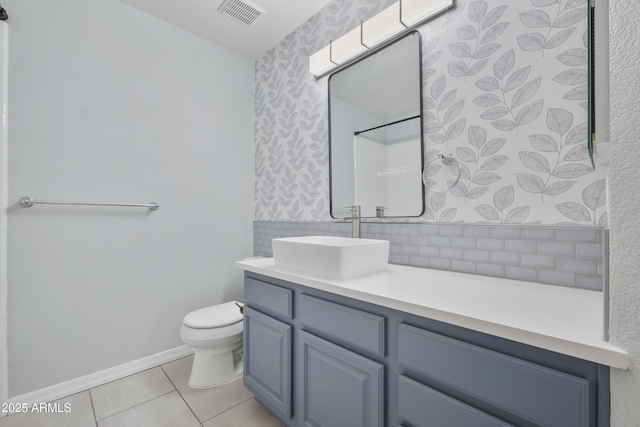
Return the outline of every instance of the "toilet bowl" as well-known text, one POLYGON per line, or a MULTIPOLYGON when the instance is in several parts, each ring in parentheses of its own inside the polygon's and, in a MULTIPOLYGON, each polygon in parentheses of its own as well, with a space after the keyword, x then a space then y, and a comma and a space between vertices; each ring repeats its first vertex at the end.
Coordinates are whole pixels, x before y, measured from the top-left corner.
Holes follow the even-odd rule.
POLYGON ((200 309, 187 314, 184 318, 180 334, 182 339, 185 344, 195 349, 194 360, 188 385, 193 388, 203 388, 214 387, 238 378, 242 375, 242 364, 243 316, 236 301, 229 302, 200 309))

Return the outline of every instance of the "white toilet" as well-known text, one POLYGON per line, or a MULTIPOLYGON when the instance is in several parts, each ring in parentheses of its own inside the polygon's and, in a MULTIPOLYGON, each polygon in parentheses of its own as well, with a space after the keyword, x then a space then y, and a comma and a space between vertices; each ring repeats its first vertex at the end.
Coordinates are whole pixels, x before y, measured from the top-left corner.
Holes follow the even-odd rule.
POLYGON ((242 376, 242 362, 243 316, 236 300, 221 304, 200 309, 187 314, 184 318, 180 334, 184 343, 196 349, 191 373, 188 385, 193 388, 204 388, 213 387, 233 380, 242 376))

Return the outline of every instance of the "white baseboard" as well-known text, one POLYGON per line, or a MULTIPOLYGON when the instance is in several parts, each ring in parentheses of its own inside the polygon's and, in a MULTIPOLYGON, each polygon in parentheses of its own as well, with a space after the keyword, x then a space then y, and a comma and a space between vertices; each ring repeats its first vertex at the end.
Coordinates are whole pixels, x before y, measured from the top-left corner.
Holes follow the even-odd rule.
POLYGON ((179 347, 136 360, 98 372, 61 383, 8 399, 8 403, 25 403, 29 405, 36 403, 46 403, 101 385, 172 361, 189 355, 194 353, 194 348, 184 345, 179 347))

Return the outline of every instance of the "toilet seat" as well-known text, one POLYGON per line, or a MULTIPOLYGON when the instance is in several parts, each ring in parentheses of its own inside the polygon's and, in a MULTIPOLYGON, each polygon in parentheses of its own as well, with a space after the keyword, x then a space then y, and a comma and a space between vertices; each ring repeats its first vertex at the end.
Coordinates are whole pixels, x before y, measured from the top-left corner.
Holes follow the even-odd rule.
POLYGON ((196 310, 186 315, 183 320, 185 326, 196 329, 202 329, 219 328, 235 324, 243 320, 243 316, 235 300, 229 302, 196 310))

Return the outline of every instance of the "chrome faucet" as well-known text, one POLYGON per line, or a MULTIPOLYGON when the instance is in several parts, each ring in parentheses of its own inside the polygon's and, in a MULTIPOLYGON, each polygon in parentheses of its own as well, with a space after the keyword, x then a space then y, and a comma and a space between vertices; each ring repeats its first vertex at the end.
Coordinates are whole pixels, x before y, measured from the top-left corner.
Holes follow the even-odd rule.
POLYGON ((351 209, 351 217, 343 218, 346 220, 350 220, 352 223, 352 238, 360 238, 361 218, 361 212, 360 205, 354 205, 349 207, 347 207, 351 209))

